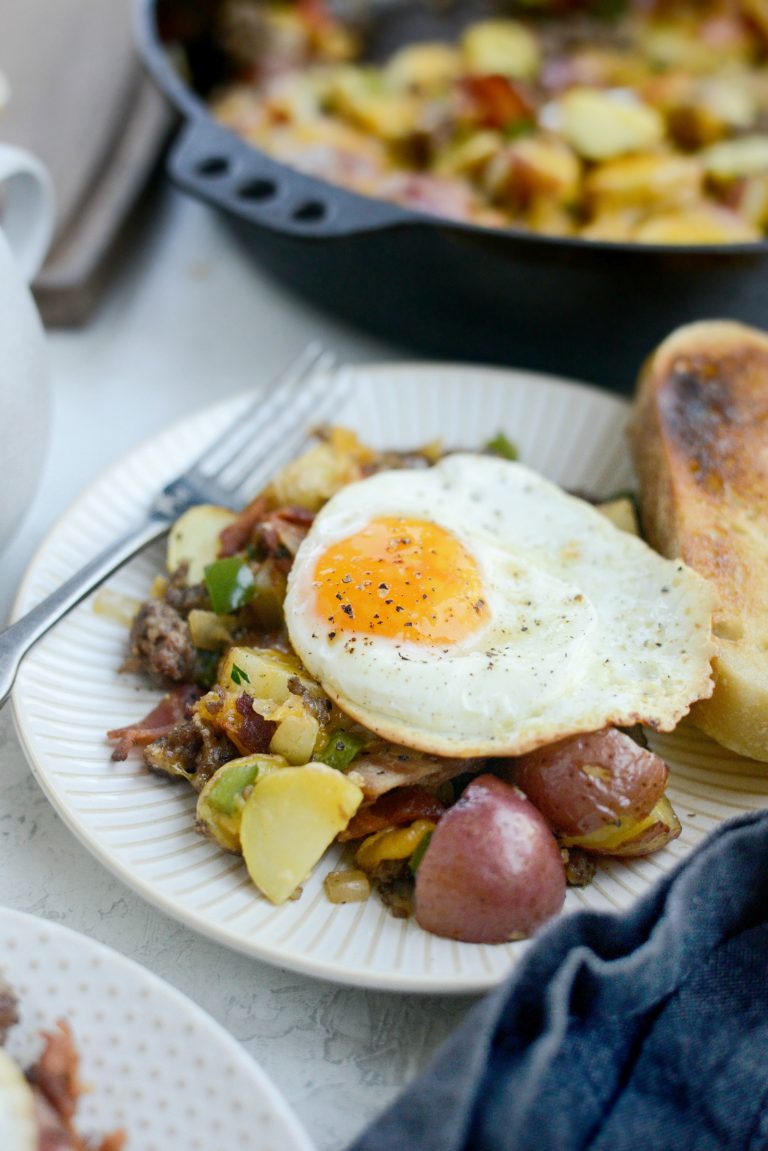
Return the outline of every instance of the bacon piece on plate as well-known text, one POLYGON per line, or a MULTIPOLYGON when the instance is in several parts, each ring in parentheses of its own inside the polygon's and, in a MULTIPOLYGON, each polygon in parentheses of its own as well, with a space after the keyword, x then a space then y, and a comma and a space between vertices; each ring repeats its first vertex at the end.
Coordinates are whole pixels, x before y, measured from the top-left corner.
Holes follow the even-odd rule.
POLYGON ((366 800, 373 800, 393 789, 418 783, 432 787, 463 774, 474 774, 485 768, 485 760, 475 759, 452 759, 428 755, 405 748, 392 745, 382 745, 380 749, 375 749, 360 755, 354 760, 349 775, 362 789, 366 800))
POLYGON ((302 507, 286 507, 267 514, 258 525, 254 534, 268 555, 280 559, 293 559, 314 520, 314 513, 302 507))
POLYGON ((254 710, 254 698, 247 693, 242 693, 237 699, 235 705, 237 711, 242 718, 238 731, 228 733, 243 754, 262 754, 268 752, 271 740, 277 728, 277 724, 273 721, 265 719, 258 711, 254 710))
POLYGON ((345 829, 336 837, 340 842, 369 835, 384 829, 404 825, 422 819, 437 822, 445 811, 445 805, 433 794, 423 787, 417 785, 398 788, 386 793, 370 805, 359 810, 345 829))
POLYGON ((219 556, 223 558, 231 556, 243 551, 251 540, 254 530, 268 512, 268 500, 260 494, 248 504, 232 523, 228 524, 221 532, 219 536, 219 556))
POLYGON ((202 691, 197 686, 185 684, 175 688, 162 698, 160 703, 141 720, 128 726, 107 731, 107 739, 118 742, 110 757, 115 761, 125 760, 130 750, 135 746, 142 747, 146 746, 162 736, 168 735, 176 724, 186 717, 190 708, 202 696, 202 691))
POLYGON ((123 1132, 116 1132, 105 1137, 99 1144, 89 1143, 79 1137, 74 1128, 74 1117, 82 1087, 79 1077, 79 1059, 68 1023, 59 1020, 56 1031, 42 1034, 46 1045, 40 1057, 26 1074, 32 1088, 39 1131, 39 1151, 122 1151, 125 1139, 123 1132))

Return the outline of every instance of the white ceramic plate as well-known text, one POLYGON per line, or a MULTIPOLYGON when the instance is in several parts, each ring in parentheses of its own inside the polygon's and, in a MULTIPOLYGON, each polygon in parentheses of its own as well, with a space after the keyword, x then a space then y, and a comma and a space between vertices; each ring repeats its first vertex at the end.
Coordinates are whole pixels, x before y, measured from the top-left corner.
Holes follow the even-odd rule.
POLYGON ((90 1086, 79 1104, 77 1124, 84 1135, 102 1135, 122 1127, 127 1134, 126 1151, 166 1151, 168 1147, 196 1151, 248 1147, 250 1151, 312 1151, 313 1145, 272 1083, 232 1037, 194 1004, 161 980, 115 952, 62 926, 0 907, 0 976, 8 980, 19 999, 20 1022, 10 1033, 7 1050, 23 1066, 28 1066, 42 1051, 41 1030, 54 1030, 58 1019, 69 1021, 81 1059, 81 1079, 90 1086))
MULTIPOLYGON (((482 946, 456 943, 425 934, 414 922, 392 919, 374 897, 363 905, 332 906, 323 896, 321 865, 297 901, 277 909, 258 896, 239 861, 200 837, 193 829, 194 794, 146 774, 136 760, 113 764, 103 732, 142 717, 159 697, 130 677, 117 674, 126 646, 126 631, 85 602, 36 647, 24 664, 14 696, 17 721, 33 770, 56 809, 95 856, 152 903, 215 939, 258 958, 321 978, 397 991, 465 992, 483 989, 501 981, 525 945, 482 946)), ((338 416, 376 446, 413 446, 439 436, 449 445, 473 447, 503 429, 519 446, 524 461, 570 487, 606 496, 632 483, 623 429, 628 409, 622 400, 589 388, 524 373, 454 366, 403 365, 354 368, 353 396, 338 416)), ((17 610, 27 609, 121 530, 140 517, 156 489, 181 469, 244 401, 236 399, 193 416, 166 431, 110 470, 75 504, 43 544, 22 585, 17 610)), ((672 736, 652 740, 672 766, 671 796, 685 825, 681 839, 649 859, 603 865, 589 888, 568 891, 566 910, 626 908, 723 818, 767 803, 768 772, 717 747, 685 725, 672 736)), ((162 562, 162 548, 153 549, 122 570, 109 584, 120 593, 142 599, 162 562)))

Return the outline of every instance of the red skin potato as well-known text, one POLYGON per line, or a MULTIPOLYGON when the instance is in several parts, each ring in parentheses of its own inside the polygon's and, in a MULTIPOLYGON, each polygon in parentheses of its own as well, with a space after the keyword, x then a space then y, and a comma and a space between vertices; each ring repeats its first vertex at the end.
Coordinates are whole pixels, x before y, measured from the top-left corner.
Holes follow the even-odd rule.
POLYGON ((641 820, 650 812, 664 793, 669 770, 663 760, 615 728, 608 728, 601 731, 567 738, 520 757, 514 767, 514 779, 555 831, 567 836, 585 835, 618 820, 641 820))
POLYGON ((422 928, 440 936, 473 943, 497 943, 528 936, 562 909, 566 888, 564 864, 550 828, 531 802, 516 788, 487 773, 470 782, 457 804, 445 812, 417 869, 415 891, 415 918, 422 928))

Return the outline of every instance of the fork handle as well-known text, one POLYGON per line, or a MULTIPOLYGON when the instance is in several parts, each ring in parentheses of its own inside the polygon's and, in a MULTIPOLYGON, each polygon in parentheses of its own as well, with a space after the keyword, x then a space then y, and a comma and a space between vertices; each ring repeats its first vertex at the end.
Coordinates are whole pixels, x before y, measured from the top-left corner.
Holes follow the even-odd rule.
POLYGON ((16 622, 0 633, 0 709, 5 704, 12 690, 21 660, 36 641, 55 623, 118 567, 145 546, 169 530, 170 522, 159 519, 151 519, 106 548, 16 622))

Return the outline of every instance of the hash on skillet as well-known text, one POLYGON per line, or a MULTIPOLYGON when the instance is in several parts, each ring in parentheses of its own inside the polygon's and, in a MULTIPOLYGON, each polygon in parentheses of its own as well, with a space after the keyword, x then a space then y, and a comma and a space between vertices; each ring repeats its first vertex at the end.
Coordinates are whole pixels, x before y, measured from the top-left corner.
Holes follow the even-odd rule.
MULTIPOLYGON (((667 731, 710 686, 710 596, 706 583, 682 565, 664 560, 589 506, 506 458, 510 445, 501 437, 486 455, 444 455, 437 444, 411 453, 375 452, 338 427, 284 471, 239 516, 220 508, 194 508, 171 530, 167 578, 161 578, 135 618, 127 667, 173 689, 144 722, 111 732, 119 759, 138 745, 150 770, 190 782, 197 792, 198 825, 225 849, 242 853, 259 889, 278 904, 293 896, 331 840, 354 841, 354 868, 325 885, 335 902, 364 898, 372 881, 398 914, 409 913, 415 884, 417 920, 430 929, 465 939, 499 941, 538 925, 509 915, 503 925, 442 928, 426 910, 435 901, 418 895, 443 844, 479 804, 520 807, 550 856, 559 845, 557 891, 547 915, 560 908, 566 883, 588 880, 592 854, 648 854, 679 833, 680 826, 665 797, 666 766, 613 724, 647 722, 667 731), (438 697, 453 700, 440 735, 423 726, 438 697), (557 686, 551 699, 526 683, 549 666, 557 686), (407 723, 378 714, 397 695, 407 723), (317 661, 319 652, 340 657, 343 679, 317 661), (392 675, 369 658, 377 650, 396 665, 392 675), (325 614, 324 593, 338 609, 338 626, 325 614), (403 672, 424 664, 421 688, 403 672), (529 714, 514 714, 521 695, 529 714)), ((503 844, 479 831, 493 846, 497 872, 503 844)), ((478 859, 463 867, 477 887, 478 859)), ((460 899, 460 876, 450 902, 460 899)))
POLYGON ((729 244, 761 240, 768 225, 768 4, 763 0, 631 0, 622 3, 537 3, 498 7, 499 16, 470 23, 455 42, 448 36, 406 45, 381 64, 367 59, 365 37, 339 22, 321 0, 299 0, 294 4, 228 0, 216 7, 211 35, 219 57, 229 61, 229 75, 210 96, 213 114, 228 128, 283 163, 365 195, 398 202, 417 210, 481 225, 591 240, 664 244, 729 244))

